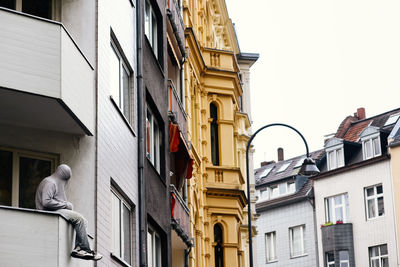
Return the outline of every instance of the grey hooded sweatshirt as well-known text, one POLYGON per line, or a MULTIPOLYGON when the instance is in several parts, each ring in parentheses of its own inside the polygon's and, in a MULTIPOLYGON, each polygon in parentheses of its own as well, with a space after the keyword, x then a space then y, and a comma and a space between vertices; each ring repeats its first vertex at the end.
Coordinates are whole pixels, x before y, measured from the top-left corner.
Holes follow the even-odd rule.
POLYGON ((55 172, 42 180, 37 189, 35 199, 36 208, 39 210, 43 210, 54 211, 61 209, 67 209, 72 210, 72 204, 67 201, 65 193, 65 186, 67 182, 71 176, 71 170, 69 166, 65 164, 60 164, 62 165, 58 166, 55 172))

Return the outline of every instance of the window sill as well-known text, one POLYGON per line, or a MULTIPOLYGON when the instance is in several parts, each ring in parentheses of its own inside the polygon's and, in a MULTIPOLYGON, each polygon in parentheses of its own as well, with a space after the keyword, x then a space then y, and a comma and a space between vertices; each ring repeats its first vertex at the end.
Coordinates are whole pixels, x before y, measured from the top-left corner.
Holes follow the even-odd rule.
POLYGON ((132 266, 130 264, 126 262, 122 259, 116 255, 111 252, 110 255, 112 259, 116 261, 123 266, 130 267, 132 266))
POLYGON ((278 259, 273 259, 275 260, 266 261, 266 264, 269 264, 278 262, 278 259))
POLYGON ((381 218, 385 217, 385 214, 382 214, 384 215, 374 217, 372 218, 367 218, 367 222, 370 222, 381 219, 381 218))
POLYGON ((290 259, 294 259, 308 256, 308 254, 306 253, 304 254, 293 256, 291 256, 290 259))
POLYGON ((119 108, 117 104, 111 95, 110 94, 110 99, 112 103, 123 120, 135 138, 137 136, 129 121, 128 120, 122 112, 120 108, 119 108))

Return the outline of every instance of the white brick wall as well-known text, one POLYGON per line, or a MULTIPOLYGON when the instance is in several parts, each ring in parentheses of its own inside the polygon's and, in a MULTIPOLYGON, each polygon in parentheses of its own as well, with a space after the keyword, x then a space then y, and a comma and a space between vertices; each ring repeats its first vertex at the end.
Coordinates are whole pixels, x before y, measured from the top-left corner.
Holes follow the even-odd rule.
POLYGON ((257 220, 257 229, 258 233, 256 237, 256 254, 258 266, 262 266, 275 267, 279 266, 286 267, 313 267, 317 266, 316 260, 315 237, 313 211, 311 204, 307 201, 303 201, 294 204, 266 211, 259 213, 260 216, 257 220), (297 225, 305 225, 305 250, 307 255, 291 259, 290 255, 289 234, 289 228, 297 225), (277 262, 270 263, 266 263, 265 233, 276 231, 276 244, 277 262))
POLYGON ((111 27, 121 46, 130 66, 135 71, 131 75, 131 82, 134 94, 133 99, 134 121, 132 128, 136 131, 137 116, 135 75, 136 71, 136 27, 135 23, 136 11, 129 0, 108 1, 102 0, 98 2, 98 139, 98 245, 98 251, 106 257, 99 262, 97 266, 121 266, 110 258, 111 238, 111 206, 110 183, 111 177, 134 204, 134 247, 133 267, 138 265, 138 230, 137 226, 138 220, 138 192, 137 169, 137 139, 123 120, 117 109, 110 100, 109 81, 109 59, 111 55, 110 42, 111 38, 110 31, 111 27))

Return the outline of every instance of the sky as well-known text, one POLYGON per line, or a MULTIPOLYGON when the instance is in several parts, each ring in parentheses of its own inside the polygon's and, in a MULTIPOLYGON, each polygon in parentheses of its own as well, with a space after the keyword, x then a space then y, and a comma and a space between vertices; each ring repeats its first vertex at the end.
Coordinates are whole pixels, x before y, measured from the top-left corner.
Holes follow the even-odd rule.
MULTIPOLYGON (((380 1, 362 0, 226 0, 229 15, 235 25, 241 51, 259 53, 260 57, 251 70, 251 96, 253 131, 266 124, 279 122, 291 125, 303 134, 311 151, 323 148, 324 136, 336 132, 339 125, 346 116, 353 115, 360 106, 365 108, 367 117, 375 115, 400 107, 400 1, 384 0, 380 1)), ((256 152, 254 158, 255 168, 259 167, 262 160, 277 160, 277 148, 282 147, 285 152, 285 160, 305 153, 305 146, 300 137, 292 130, 282 127, 273 127, 262 130, 252 142, 256 152)))

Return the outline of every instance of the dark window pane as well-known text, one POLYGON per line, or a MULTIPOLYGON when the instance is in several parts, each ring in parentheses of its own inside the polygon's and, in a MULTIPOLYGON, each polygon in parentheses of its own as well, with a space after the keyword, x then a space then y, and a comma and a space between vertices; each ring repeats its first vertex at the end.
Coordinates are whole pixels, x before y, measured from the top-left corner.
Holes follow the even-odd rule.
POLYGON ((210 116, 212 120, 211 125, 211 148, 212 164, 218 166, 219 164, 219 146, 218 125, 217 121, 218 117, 218 110, 215 104, 211 103, 210 106, 210 116))
POLYGON ((383 197, 379 197, 378 200, 378 215, 381 216, 384 214, 384 201, 383 197))
POLYGON ((11 202, 12 182, 12 152, 4 151, 0 151, 0 205, 1 205, 11 206, 11 202))
POLYGON ((22 3, 22 12, 37 16, 48 19, 52 19, 52 1, 50 0, 23 0, 22 3))
POLYGON ((123 99, 123 113, 128 121, 130 122, 130 94, 129 79, 129 75, 125 69, 126 68, 122 68, 122 83, 123 89, 122 87, 123 99))
POLYGON ((123 258, 127 263, 131 264, 131 239, 130 220, 130 212, 128 208, 124 205, 123 206, 122 214, 123 226, 122 224, 123 232, 123 237, 122 235, 123 241, 123 247, 124 249, 123 254, 123 258))
POLYGON ((378 186, 377 187, 377 194, 379 194, 383 193, 383 189, 382 185, 378 186))
POLYGON ((374 188, 368 188, 367 191, 367 196, 371 196, 374 195, 374 188))
POLYGON ((16 10, 15 9, 15 0, 0 0, 0 7, 4 7, 7 8, 16 10))
POLYGON ((383 255, 387 255, 388 254, 387 245, 385 244, 386 245, 381 245, 380 247, 380 251, 381 253, 379 254, 383 255))
POLYGON ((333 252, 328 252, 327 254, 327 258, 328 262, 334 261, 334 256, 333 252))
POLYGON ((20 158, 19 177, 19 206, 23 208, 35 208, 35 194, 37 187, 44 177, 45 178, 51 174, 51 162, 49 161, 22 157, 20 158))

